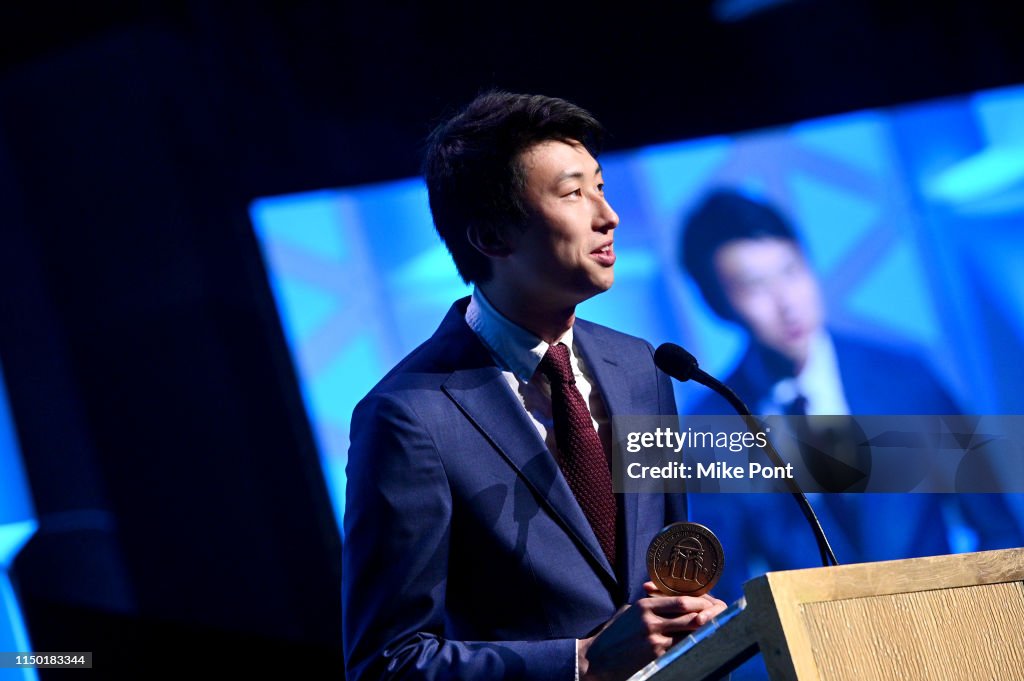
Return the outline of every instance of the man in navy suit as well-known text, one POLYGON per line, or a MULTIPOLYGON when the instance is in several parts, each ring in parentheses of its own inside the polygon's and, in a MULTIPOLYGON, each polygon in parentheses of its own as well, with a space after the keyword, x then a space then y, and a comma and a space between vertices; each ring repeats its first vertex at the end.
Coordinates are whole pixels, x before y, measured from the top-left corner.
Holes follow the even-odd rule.
POLYGON ((678 633, 698 627, 725 607, 717 598, 664 597, 646 580, 645 551, 659 528, 686 515, 682 495, 612 495, 609 466, 613 414, 676 414, 671 382, 654 367, 652 348, 646 342, 575 318, 576 305, 613 285, 617 215, 605 198, 601 169, 594 157, 601 127, 589 113, 561 99, 489 92, 435 130, 429 141, 424 167, 434 222, 464 280, 475 284, 472 297, 456 302, 435 334, 400 363, 357 405, 352 422, 343 564, 343 630, 348 678, 501 679, 622 679, 665 651, 678 633))
MULTIPOLYGON (((820 286, 794 229, 776 207, 734 189, 721 188, 708 193, 686 218, 681 244, 682 263, 716 315, 740 325, 750 336, 749 348, 725 381, 755 413, 800 415, 897 414, 954 414, 960 411, 926 365, 915 355, 827 329, 820 286)), ((955 498, 938 495, 830 495, 818 499, 815 505, 840 561, 858 562, 950 553, 949 520, 959 514, 955 498)), ((747 570, 733 570, 724 577, 720 590, 736 591, 743 580, 765 571, 809 567, 816 561, 817 550, 802 526, 805 522, 789 499, 778 495, 703 495, 693 500, 697 520, 719 529, 723 537, 736 536, 735 546, 726 545, 735 565, 746 563, 747 570), (766 535, 762 519, 769 518, 773 531, 766 535)), ((700 414, 732 414, 730 405, 713 393, 691 411, 700 414)))

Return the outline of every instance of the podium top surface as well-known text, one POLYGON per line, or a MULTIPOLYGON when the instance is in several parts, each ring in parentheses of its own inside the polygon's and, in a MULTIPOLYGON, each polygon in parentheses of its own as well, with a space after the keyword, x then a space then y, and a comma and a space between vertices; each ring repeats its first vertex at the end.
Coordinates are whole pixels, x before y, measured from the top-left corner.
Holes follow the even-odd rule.
POLYGON ((786 598, 799 602, 810 602, 854 598, 1018 581, 1024 581, 1024 548, 1010 549, 814 568, 769 573, 749 581, 744 588, 748 599, 757 600, 757 592, 768 586, 777 597, 784 592, 786 598))

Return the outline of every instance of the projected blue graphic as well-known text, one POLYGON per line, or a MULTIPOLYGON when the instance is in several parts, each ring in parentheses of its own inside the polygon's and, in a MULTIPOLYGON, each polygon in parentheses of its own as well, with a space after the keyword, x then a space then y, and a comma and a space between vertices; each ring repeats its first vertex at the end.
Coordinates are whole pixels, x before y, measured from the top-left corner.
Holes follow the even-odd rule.
POLYGON ((339 521, 343 507, 349 417, 357 401, 409 350, 425 338, 424 333, 444 314, 453 299, 467 294, 444 247, 436 237, 426 207, 426 190, 418 179, 378 187, 322 192, 261 200, 252 205, 251 214, 271 273, 271 282, 295 364, 339 521))
MULTIPOLYGON (((0 366, 0 651, 32 651, 15 590, 11 582, 8 572, 15 557, 37 529, 35 513, 21 461, 20 451, 9 407, 2 370, 0 366)), ((20 681, 33 681, 39 677, 33 668, 19 669, 0 669, 0 679, 16 679, 20 681)))
MULTIPOLYGON (((822 286, 831 329, 914 351, 966 413, 1024 413, 1024 365, 1017 359, 1024 335, 1024 88, 1012 88, 886 110, 858 112, 766 131, 668 144, 602 156, 609 199, 622 218, 615 237, 619 258, 614 289, 581 305, 578 315, 660 343, 672 340, 690 348, 710 372, 726 376, 746 350, 746 334, 712 314, 678 264, 681 221, 710 188, 730 184, 779 206, 797 227, 822 286)), ((348 425, 352 407, 378 379, 433 331, 454 299, 467 294, 431 224, 423 182, 413 179, 393 183, 262 199, 251 210, 339 519, 343 511, 348 425)), ((816 501, 823 521, 851 561, 1020 545, 1024 526, 1024 505, 1018 497, 969 498, 932 506, 898 496, 865 500, 836 495, 816 501), (941 544, 929 544, 914 528, 941 523, 941 544)), ((726 547, 745 545, 753 529, 738 518, 766 518, 788 513, 785 497, 693 499, 693 519, 712 522, 726 547)), ((733 599, 742 580, 766 570, 815 564, 813 546, 790 548, 782 541, 776 554, 768 548, 738 558, 720 596, 733 599)), ((689 410, 704 394, 688 385, 679 389, 680 408, 689 410)), ((804 533, 782 518, 771 534, 804 533)))

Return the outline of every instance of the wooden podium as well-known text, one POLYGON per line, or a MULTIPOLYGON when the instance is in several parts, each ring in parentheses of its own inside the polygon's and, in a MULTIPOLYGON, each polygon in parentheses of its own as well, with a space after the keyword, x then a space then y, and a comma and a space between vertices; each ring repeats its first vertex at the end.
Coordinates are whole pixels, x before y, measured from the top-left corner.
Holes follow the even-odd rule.
POLYGON ((1001 681, 1024 680, 1024 548, 769 573, 744 584, 746 607, 736 606, 690 638, 632 677, 660 681, 717 679, 760 651, 773 681, 951 681, 960 679, 1001 681))

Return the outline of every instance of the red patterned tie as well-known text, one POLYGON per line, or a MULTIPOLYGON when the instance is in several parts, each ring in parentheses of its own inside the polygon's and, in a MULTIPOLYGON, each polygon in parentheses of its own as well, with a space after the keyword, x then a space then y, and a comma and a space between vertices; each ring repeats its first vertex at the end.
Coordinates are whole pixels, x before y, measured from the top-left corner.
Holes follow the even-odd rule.
POLYGON ((550 346, 540 364, 540 371, 550 380, 555 440, 560 454, 559 463, 564 476, 595 533, 611 565, 615 567, 616 541, 616 504, 612 489, 611 473, 601 441, 593 425, 590 412, 575 383, 568 349, 562 342, 550 346))

